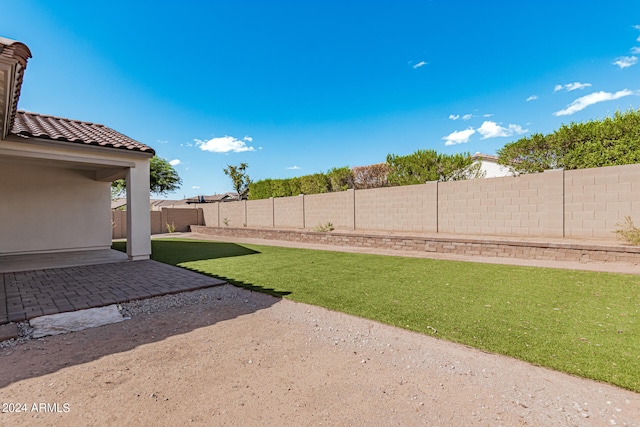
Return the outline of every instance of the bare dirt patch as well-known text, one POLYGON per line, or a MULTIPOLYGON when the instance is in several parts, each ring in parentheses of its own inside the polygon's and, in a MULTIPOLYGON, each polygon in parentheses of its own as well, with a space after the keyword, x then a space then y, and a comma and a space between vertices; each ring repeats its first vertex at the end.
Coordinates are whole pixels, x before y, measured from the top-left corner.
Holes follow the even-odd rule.
POLYGON ((299 425, 563 425, 574 426, 607 425, 640 425, 640 395, 608 385, 582 379, 378 323, 229 286, 224 286, 196 292, 196 303, 163 308, 139 307, 128 321, 87 330, 35 340, 0 349, 0 398, 6 413, 0 413, 0 425, 17 426, 52 425, 79 426, 128 424, 133 425, 299 425))

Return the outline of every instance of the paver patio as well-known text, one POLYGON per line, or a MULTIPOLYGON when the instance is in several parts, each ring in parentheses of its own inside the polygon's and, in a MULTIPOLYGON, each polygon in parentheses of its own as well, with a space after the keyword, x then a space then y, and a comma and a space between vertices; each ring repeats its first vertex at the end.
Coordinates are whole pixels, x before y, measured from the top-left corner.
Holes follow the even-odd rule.
POLYGON ((0 325, 12 322, 18 322, 41 316, 102 306, 169 294, 194 290, 224 284, 224 281, 151 260, 131 262, 123 262, 12 272, 0 273, 0 325))

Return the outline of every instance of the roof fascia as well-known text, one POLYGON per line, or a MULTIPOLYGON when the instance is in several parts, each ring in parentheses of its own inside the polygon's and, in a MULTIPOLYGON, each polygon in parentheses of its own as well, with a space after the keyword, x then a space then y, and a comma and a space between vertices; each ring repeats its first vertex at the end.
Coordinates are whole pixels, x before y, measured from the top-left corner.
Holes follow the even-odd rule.
POLYGON ((94 154, 101 153, 115 155, 130 156, 142 158, 150 158, 155 155, 152 153, 126 149, 103 146, 92 145, 81 143, 63 141, 20 135, 9 135, 5 140, 23 144, 36 145, 46 147, 55 147, 69 150, 92 153, 94 154))

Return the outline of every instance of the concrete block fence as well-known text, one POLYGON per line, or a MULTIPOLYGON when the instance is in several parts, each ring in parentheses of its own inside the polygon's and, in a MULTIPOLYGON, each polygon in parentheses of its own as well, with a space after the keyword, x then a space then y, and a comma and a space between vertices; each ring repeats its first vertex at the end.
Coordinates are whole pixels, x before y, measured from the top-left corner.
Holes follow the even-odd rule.
MULTIPOLYGON (((332 223, 337 231, 384 231, 422 233, 442 233, 462 235, 521 236, 560 238, 564 237, 614 240, 617 224, 629 215, 640 227, 640 164, 567 171, 555 170, 535 174, 451 182, 430 182, 418 185, 361 190, 258 200, 204 204, 197 208, 163 208, 161 212, 152 212, 152 234, 166 232, 166 224, 176 223, 176 231, 187 231, 189 225, 201 225, 218 228, 281 229, 311 230, 328 222, 332 223)), ((124 212, 114 211, 114 238, 126 235, 124 212)))
POLYGON ((234 227, 313 230, 316 226, 331 222, 337 230, 414 232, 505 236, 570 237, 614 240, 616 225, 628 215, 640 226, 640 164, 629 165, 567 171, 553 170, 537 174, 450 182, 430 182, 418 185, 361 190, 250 201, 218 203, 203 206, 204 225, 212 227, 234 227))

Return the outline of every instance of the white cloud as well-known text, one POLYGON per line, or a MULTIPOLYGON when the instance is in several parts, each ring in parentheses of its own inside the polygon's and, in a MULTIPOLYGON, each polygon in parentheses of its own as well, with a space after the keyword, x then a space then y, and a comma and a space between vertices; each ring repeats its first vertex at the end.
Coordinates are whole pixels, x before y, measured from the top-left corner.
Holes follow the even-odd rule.
POLYGON ((486 121, 476 130, 482 135, 482 139, 497 137, 504 137, 508 136, 507 129, 501 126, 494 122, 490 121, 486 121))
POLYGON ((424 61, 421 61, 413 65, 413 68, 415 69, 425 66, 423 65, 427 65, 428 63, 424 61))
POLYGON ((452 114, 448 116, 450 117, 449 118, 450 120, 454 120, 454 121, 460 118, 460 117, 461 116, 452 114))
POLYGON ((486 121, 476 130, 482 135, 482 139, 485 139, 497 137, 506 137, 511 136, 515 134, 522 134, 528 132, 528 130, 523 128, 519 125, 514 124, 510 124, 506 127, 501 126, 495 122, 491 121, 486 121))
POLYGON ((617 92, 612 93, 601 91, 590 94, 579 98, 575 100, 564 109, 553 113, 554 116, 559 116, 570 115, 582 110, 591 105, 601 102, 619 99, 620 98, 634 94, 633 92, 627 89, 625 89, 617 92))
POLYGON ((240 152, 251 151, 256 151, 253 147, 246 145, 245 141, 240 140, 230 136, 216 137, 206 141, 195 139, 195 143, 201 150, 216 153, 240 152))
POLYGON ((202 187, 198 186, 193 186, 190 188, 195 189, 199 189, 202 187))
POLYGON ((252 137, 247 135, 247 136, 244 137, 243 140, 248 142, 252 142, 253 140, 253 138, 252 137))
POLYGON ((638 62, 638 58, 634 56, 623 56, 615 59, 617 60, 612 63, 617 66, 621 69, 623 69, 631 66, 637 63, 638 62))
POLYGON ((638 47, 634 47, 631 49, 631 53, 634 54, 640 54, 640 46, 636 46, 638 47))
POLYGON ((174 159, 170 161, 169 160, 169 164, 173 166, 176 166, 180 164, 182 162, 178 159, 174 159))
POLYGON ((527 129, 523 129, 520 125, 510 124, 509 123, 509 128, 513 133, 514 134, 523 134, 529 132, 529 130, 527 129))
POLYGON ((156 143, 162 144, 166 144, 169 142, 166 140, 162 140, 158 139, 157 141, 156 139, 156 143))
POLYGON ((493 114, 484 114, 483 117, 488 118, 493 116, 493 114))
POLYGON ((640 25, 635 25, 632 27, 638 30, 640 30, 640 25))
POLYGON ((446 141, 445 144, 447 146, 459 144, 468 142, 470 137, 476 132, 472 127, 462 131, 457 131, 453 132, 447 136, 441 138, 446 141))
POLYGON ((593 85, 589 83, 572 82, 574 83, 570 83, 563 85, 556 85, 554 88, 554 92, 560 91, 561 90, 572 91, 580 89, 583 89, 587 87, 591 87, 593 85))
POLYGON ((462 116, 462 119, 466 121, 472 118, 473 117, 472 114, 466 114, 462 116))
POLYGON ((533 100, 537 100, 538 98, 538 96, 536 95, 533 95, 529 96, 526 100, 526 102, 533 101, 533 100))
POLYGON ((299 170, 302 168, 296 165, 293 166, 285 168, 288 170, 299 170))

